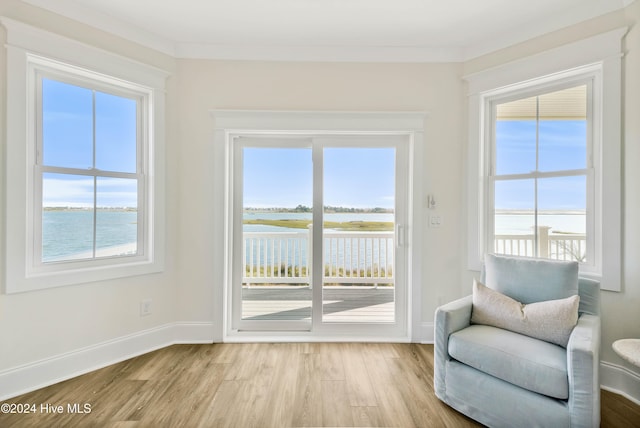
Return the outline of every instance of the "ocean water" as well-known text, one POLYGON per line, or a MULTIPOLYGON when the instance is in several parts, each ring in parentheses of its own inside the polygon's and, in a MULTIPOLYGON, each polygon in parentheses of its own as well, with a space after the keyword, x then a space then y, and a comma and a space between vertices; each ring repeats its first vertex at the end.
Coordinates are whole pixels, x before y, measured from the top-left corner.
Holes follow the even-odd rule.
MULTIPOLYGON (((94 220, 93 211, 89 210, 45 210, 43 214, 42 235, 43 245, 42 249, 44 262, 90 257, 93 250, 93 224, 94 220)), ((137 213, 130 211, 108 210, 99 210, 96 215, 96 250, 129 245, 134 245, 137 240, 137 213)))
MULTIPOLYGON (((547 226, 551 228, 549 232, 554 233, 584 234, 586 231, 586 218, 585 214, 579 214, 571 213, 569 214, 542 214, 538 216, 538 226, 547 226)), ((495 235, 523 235, 532 234, 535 221, 534 216, 529 214, 497 214, 495 220, 495 235)))

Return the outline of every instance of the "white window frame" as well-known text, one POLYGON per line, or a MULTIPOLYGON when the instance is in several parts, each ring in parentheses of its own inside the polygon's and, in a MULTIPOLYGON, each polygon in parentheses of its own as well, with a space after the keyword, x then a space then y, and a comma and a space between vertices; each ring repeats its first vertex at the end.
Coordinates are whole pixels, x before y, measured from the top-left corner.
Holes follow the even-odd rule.
POLYGON ((621 41, 628 28, 621 28, 491 69, 465 77, 469 88, 468 96, 469 122, 467 178, 468 232, 467 260, 469 270, 480 271, 484 254, 493 250, 493 231, 491 226, 493 205, 491 168, 492 164, 493 122, 493 107, 497 101, 517 98, 589 81, 592 87, 591 122, 589 126, 590 163, 594 167, 586 179, 593 180, 592 192, 587 199, 588 218, 593 220, 587 224, 587 235, 591 234, 593 260, 580 266, 580 275, 600 280, 602 289, 616 291, 621 290, 621 259, 622 255, 621 232, 621 106, 622 102, 621 41))
MULTIPOLYGON (((407 269, 409 248, 405 237, 409 224, 409 214, 412 204, 408 194, 411 169, 408 155, 413 143, 413 133, 407 131, 399 132, 355 132, 346 134, 334 131, 314 132, 244 132, 229 134, 228 141, 234 177, 229 177, 230 189, 236 193, 228 210, 230 221, 229 229, 232 233, 230 246, 232 269, 228 292, 229 298, 229 336, 259 335, 266 331, 270 334, 289 331, 306 332, 311 336, 327 337, 337 334, 365 335, 369 337, 403 338, 407 336, 409 273, 407 269), (322 225, 324 180, 324 148, 357 148, 361 149, 378 148, 393 149, 396 187, 394 213, 396 228, 394 256, 397 264, 394 273, 395 292, 394 305, 395 320, 391 322, 351 322, 345 323, 326 321, 322 312, 324 302, 323 293, 323 268, 311 269, 313 286, 312 315, 309 320, 252 320, 242 319, 242 255, 244 251, 242 225, 243 204, 241 186, 243 180, 242 149, 259 147, 308 149, 312 153, 313 175, 312 189, 313 203, 313 223, 322 225)), ((323 266, 323 227, 313 227, 313 259, 310 266, 323 266)))
POLYGON ((6 177, 5 207, 6 217, 6 240, 5 255, 6 271, 4 292, 13 293, 119 278, 162 271, 164 263, 164 95, 167 72, 128 59, 42 30, 7 18, 1 17, 0 21, 7 30, 7 44, 6 177), (40 130, 38 126, 41 106, 38 89, 42 76, 111 93, 135 95, 139 106, 137 155, 138 197, 138 249, 135 255, 98 258, 50 263, 43 263, 41 259, 42 177, 43 168, 39 163, 40 130))
POLYGON ((600 130, 601 106, 600 102, 601 94, 593 88, 601 88, 600 67, 586 67, 581 69, 567 72, 567 76, 541 85, 533 85, 528 84, 521 90, 514 89, 506 94, 500 94, 496 96, 487 95, 486 99, 487 123, 485 141, 486 146, 487 178, 487 187, 485 196, 486 204, 486 252, 493 252, 495 232, 495 214, 493 210, 495 206, 495 183, 501 181, 584 176, 586 180, 586 249, 587 261, 582 264, 581 273, 585 275, 598 275, 596 260, 600 258, 599 247, 594 244, 601 241, 601 230, 596 231, 595 225, 601 223, 600 218, 601 213, 595 210, 596 200, 600 200, 600 189, 595 184, 599 169, 594 168, 594 163, 598 162, 599 152, 593 150, 593 143, 594 137, 600 130), (527 173, 505 174, 496 174, 496 159, 497 155, 495 127, 496 121, 496 106, 500 104, 522 99, 529 98, 582 85, 587 85, 587 136, 586 147, 587 151, 586 168, 578 170, 540 171, 532 171, 527 173))

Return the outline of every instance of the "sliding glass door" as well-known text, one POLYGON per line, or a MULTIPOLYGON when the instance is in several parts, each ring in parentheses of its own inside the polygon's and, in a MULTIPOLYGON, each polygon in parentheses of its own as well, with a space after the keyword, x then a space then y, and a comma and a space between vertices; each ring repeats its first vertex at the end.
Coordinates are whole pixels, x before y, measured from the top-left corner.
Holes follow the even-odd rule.
POLYGON ((328 335, 362 333, 369 329, 371 334, 405 334, 407 324, 406 262, 407 186, 407 138, 396 136, 341 136, 337 135, 279 136, 253 136, 237 136, 233 141, 233 231, 231 305, 232 329, 238 331, 306 331, 328 335))
POLYGON ((322 290, 322 318, 323 322, 358 323, 392 323, 396 320, 395 301, 395 255, 396 147, 328 147, 323 149, 323 226, 324 248, 322 290))

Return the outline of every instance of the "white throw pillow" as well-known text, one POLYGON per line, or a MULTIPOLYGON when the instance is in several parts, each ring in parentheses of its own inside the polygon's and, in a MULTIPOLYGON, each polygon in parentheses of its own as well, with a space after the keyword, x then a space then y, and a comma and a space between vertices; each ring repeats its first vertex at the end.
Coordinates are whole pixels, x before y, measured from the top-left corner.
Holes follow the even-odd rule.
POLYGON ((474 279, 473 290, 473 305, 471 321, 476 324, 488 325, 512 331, 566 347, 571 333, 577 322, 578 318, 579 296, 575 295, 567 298, 532 303, 525 305, 507 296, 485 286, 474 279))

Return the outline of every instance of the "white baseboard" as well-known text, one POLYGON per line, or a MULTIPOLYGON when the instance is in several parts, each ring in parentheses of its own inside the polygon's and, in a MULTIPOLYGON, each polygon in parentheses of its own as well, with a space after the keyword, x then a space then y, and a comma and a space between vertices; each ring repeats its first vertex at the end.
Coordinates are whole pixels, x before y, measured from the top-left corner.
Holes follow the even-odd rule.
POLYGON ((621 395, 627 398, 636 404, 640 405, 640 375, 622 366, 607 362, 601 362, 600 367, 600 378, 601 388, 621 395))
POLYGON ((434 334, 434 322, 424 322, 420 324, 420 329, 417 336, 417 342, 424 344, 433 344, 435 339, 434 334))
POLYGON ((206 322, 178 322, 164 325, 86 347, 66 353, 6 370, 0 372, 0 401, 4 400, 90 372, 170 345, 188 343, 213 343, 213 324, 206 322))

